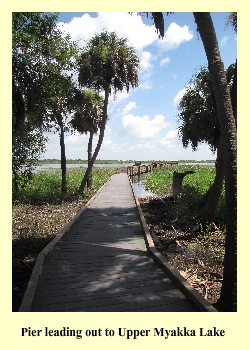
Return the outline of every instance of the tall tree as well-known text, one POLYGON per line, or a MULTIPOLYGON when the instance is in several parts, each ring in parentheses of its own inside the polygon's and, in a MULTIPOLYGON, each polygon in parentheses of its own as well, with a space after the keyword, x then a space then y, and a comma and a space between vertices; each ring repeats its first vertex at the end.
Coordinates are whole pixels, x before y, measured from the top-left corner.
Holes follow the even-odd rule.
POLYGON ((139 58, 134 49, 128 45, 126 38, 121 38, 114 32, 103 31, 102 33, 94 36, 87 44, 80 58, 79 65, 79 81, 80 85, 100 91, 104 91, 105 94, 103 111, 98 142, 92 158, 80 186, 80 191, 83 191, 86 185, 88 177, 101 147, 104 136, 107 118, 108 100, 112 88, 114 90, 114 94, 118 91, 126 89, 128 93, 130 86, 134 88, 138 86, 138 80, 139 58))
POLYGON ((210 13, 196 13, 195 11, 194 16, 197 27, 203 42, 208 61, 208 66, 214 90, 220 125, 221 135, 221 144, 224 162, 225 178, 226 206, 226 234, 225 251, 224 268, 222 289, 218 304, 221 309, 225 311, 231 311, 235 310, 236 304, 237 272, 237 153, 236 124, 232 108, 230 92, 228 86, 223 63, 221 59, 216 35, 210 13))
POLYGON ((39 145, 41 138, 36 139, 32 136, 35 128, 41 132, 43 128, 47 130, 55 124, 59 126, 62 157, 62 192, 66 192, 66 165, 64 139, 64 123, 63 118, 69 105, 73 83, 72 78, 68 72, 73 69, 77 49, 76 44, 71 41, 69 35, 62 34, 60 30, 56 25, 57 14, 35 12, 31 13, 22 12, 20 13, 13 13, 12 30, 12 41, 13 45, 12 50, 12 108, 12 129, 13 149, 16 155, 21 140, 26 143, 29 147, 33 145, 37 152, 37 145, 39 145), (32 134, 28 135, 30 131, 32 134))
MULTIPOLYGON (((224 267, 223 281, 220 298, 218 302, 218 307, 225 311, 232 311, 236 310, 237 268, 237 142, 236 119, 233 112, 230 93, 228 86, 223 62, 221 58, 216 35, 211 16, 209 12, 195 12, 193 13, 197 28, 202 40, 208 61, 208 67, 214 91, 220 125, 221 137, 221 146, 224 163, 225 179, 226 205, 226 235, 224 267)), ((156 27, 160 32, 161 37, 164 30, 164 24, 160 21, 154 21, 156 27)))
MULTIPOLYGON (((104 103, 103 97, 94 90, 88 89, 81 92, 77 94, 77 101, 76 110, 70 122, 73 128, 81 134, 87 134, 89 131, 88 154, 88 165, 89 167, 92 157, 92 149, 93 137, 97 132, 100 127, 102 118, 102 111, 104 103)), ((87 187, 92 187, 92 171, 90 170, 88 179, 87 180, 87 187)))
MULTIPOLYGON (((236 124, 237 127, 237 58, 236 60, 233 73, 233 79, 231 91, 231 98, 233 111, 236 124)), ((237 34, 237 12, 232 12, 228 14, 226 25, 229 26, 231 26, 236 34, 237 34)), ((231 70, 227 73, 230 74, 232 77, 232 70, 231 70)))
POLYGON ((45 84, 44 85, 45 105, 46 111, 44 121, 47 130, 54 126, 59 133, 60 137, 61 161, 61 167, 62 175, 61 190, 62 194, 67 192, 66 174, 66 157, 64 137, 64 133, 68 130, 67 125, 67 119, 74 106, 74 95, 76 88, 76 83, 73 78, 77 59, 78 57, 78 47, 76 43, 72 41, 69 34, 65 35, 58 28, 51 42, 50 53, 50 58, 43 67, 44 79, 45 84))
POLYGON ((62 173, 61 190, 62 194, 67 192, 66 173, 66 159, 65 142, 64 140, 66 131, 69 131, 69 128, 67 124, 67 120, 70 114, 74 107, 74 99, 75 87, 72 81, 71 77, 61 73, 57 68, 53 66, 49 68, 54 69, 49 76, 54 78, 47 83, 50 84, 50 89, 49 89, 46 101, 46 130, 50 131, 51 129, 55 129, 59 134, 60 139, 61 161, 61 169, 62 173))
POLYGON ((14 190, 18 190, 18 184, 22 179, 26 180, 32 175, 32 171, 37 161, 45 149, 45 143, 46 139, 43 135, 43 116, 45 111, 44 98, 44 80, 43 67, 51 58, 51 38, 55 36, 55 21, 58 14, 48 13, 13 12, 12 17, 12 162, 13 182, 14 190))
POLYGON ((57 35, 55 21, 58 16, 57 14, 33 12, 14 12, 12 16, 12 108, 12 131, 13 141, 15 141, 15 136, 22 131, 22 127, 28 116, 33 125, 41 126, 43 121, 44 105, 44 97, 43 93, 44 89, 43 78, 44 77, 43 70, 44 65, 51 59, 51 46, 52 38, 57 35))
MULTIPOLYGON (((179 104, 180 113, 178 115, 181 125, 179 128, 179 134, 182 140, 184 147, 187 147, 190 142, 193 150, 197 149, 199 143, 206 142, 209 146, 212 152, 217 152, 216 169, 216 175, 213 183, 203 198, 200 207, 202 216, 205 223, 213 222, 219 201, 224 179, 224 169, 223 160, 220 143, 220 128, 215 97, 209 72, 206 67, 201 67, 197 73, 192 77, 179 104)), ((231 89, 235 69, 235 65, 233 64, 227 68, 227 75, 228 83, 231 89)))

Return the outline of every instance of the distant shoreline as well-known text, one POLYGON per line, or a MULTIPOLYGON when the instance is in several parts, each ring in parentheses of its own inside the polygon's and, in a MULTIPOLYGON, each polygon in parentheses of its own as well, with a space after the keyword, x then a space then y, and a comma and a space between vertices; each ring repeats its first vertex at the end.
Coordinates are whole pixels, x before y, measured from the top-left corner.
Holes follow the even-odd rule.
MULTIPOLYGON (((135 160, 97 160, 96 159, 95 164, 130 164, 135 162, 135 160)), ((200 161, 194 160, 178 160, 178 163, 213 163, 216 161, 214 160, 198 160, 200 161)), ((60 164, 60 160, 58 159, 44 159, 38 161, 38 164, 60 164)), ((77 159, 75 160, 70 159, 65 162, 68 164, 86 164, 89 162, 86 160, 77 159)), ((147 161, 142 161, 142 164, 161 163, 165 163, 171 160, 149 160, 147 161)))

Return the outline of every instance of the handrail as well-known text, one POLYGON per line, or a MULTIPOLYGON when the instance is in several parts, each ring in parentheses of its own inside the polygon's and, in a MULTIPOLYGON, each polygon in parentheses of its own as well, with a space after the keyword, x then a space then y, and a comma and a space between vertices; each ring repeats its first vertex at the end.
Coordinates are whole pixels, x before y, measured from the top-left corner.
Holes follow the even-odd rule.
POLYGON ((178 161, 169 161, 162 163, 143 164, 142 165, 140 161, 136 161, 135 164, 135 165, 127 167, 127 175, 130 176, 139 175, 145 173, 150 172, 159 167, 162 167, 168 165, 177 165, 178 163, 178 161))

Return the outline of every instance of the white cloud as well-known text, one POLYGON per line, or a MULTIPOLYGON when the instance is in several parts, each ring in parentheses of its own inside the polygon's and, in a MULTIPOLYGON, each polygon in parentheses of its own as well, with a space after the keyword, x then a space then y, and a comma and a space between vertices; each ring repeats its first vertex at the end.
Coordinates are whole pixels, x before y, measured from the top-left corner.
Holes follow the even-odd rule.
POLYGON ((127 155, 128 159, 132 159, 136 158, 138 160, 142 160, 159 159, 164 159, 165 155, 165 150, 162 149, 157 142, 158 141, 151 141, 149 142, 141 142, 128 148, 128 150, 127 155))
POLYGON ((108 125, 106 125, 105 130, 105 134, 104 138, 109 139, 112 131, 111 127, 108 125))
POLYGON ((90 14, 85 14, 81 17, 74 17, 71 21, 70 23, 64 23, 60 22, 58 25, 61 29, 67 33, 69 33, 73 41, 79 41, 79 46, 83 47, 86 41, 90 39, 95 33, 96 32, 98 23, 96 18, 92 18, 88 15, 90 14))
POLYGON ((65 140, 65 144, 66 146, 73 145, 83 145, 83 143, 86 143, 88 139, 88 135, 84 134, 83 135, 77 134, 73 135, 69 135, 68 138, 67 136, 65 140))
POLYGON ((139 88, 144 89, 151 89, 152 87, 151 78, 154 72, 154 67, 152 63, 151 64, 152 60, 155 60, 155 58, 151 53, 147 51, 144 51, 140 53, 140 66, 139 79, 140 83, 139 84, 139 88))
POLYGON ((167 30, 163 39, 159 41, 159 44, 163 50, 170 50, 178 48, 183 42, 191 40, 193 38, 193 34, 189 30, 188 26, 186 25, 182 27, 173 22, 172 22, 167 30))
POLYGON ((160 144, 166 148, 175 148, 179 140, 178 139, 178 129, 174 129, 176 130, 172 130, 165 135, 165 137, 160 139, 159 142, 160 144))
POLYGON ((122 112, 122 115, 125 115, 129 113, 132 109, 136 108, 136 102, 129 102, 125 107, 122 112))
POLYGON ((152 89, 152 83, 150 81, 146 81, 142 83, 140 83, 138 87, 141 89, 148 90, 152 89))
POLYGON ((140 143, 134 146, 129 148, 129 150, 137 151, 139 150, 143 151, 147 150, 147 151, 152 149, 152 143, 148 142, 144 143, 140 143))
POLYGON ((151 53, 147 51, 143 51, 140 56, 141 56, 140 59, 140 71, 142 72, 146 70, 151 69, 153 67, 150 61, 151 61, 152 57, 151 53))
MULTIPOLYGON (((118 91, 114 96, 113 94, 109 97, 108 112, 109 113, 111 113, 115 107, 117 105, 130 96, 130 92, 128 94, 126 90, 122 90, 124 91, 118 91)), ((133 90, 129 90, 131 91, 133 90)))
POLYGON ((170 59, 171 58, 167 57, 166 58, 161 60, 160 65, 161 66, 167 65, 170 61, 170 59))
POLYGON ((73 40, 80 40, 80 45, 84 45, 84 40, 89 40, 93 35, 101 32, 104 28, 110 31, 116 31, 122 36, 128 38, 129 44, 136 48, 138 50, 143 50, 147 46, 153 43, 158 37, 153 25, 151 26, 145 25, 142 20, 140 15, 134 13, 131 15, 125 12, 99 12, 97 18, 92 18, 87 14, 85 14, 81 17, 74 17, 70 23, 60 23, 61 28, 70 34, 73 40))
MULTIPOLYGON (((128 40, 128 44, 134 47, 140 59, 140 82, 142 81, 140 87, 144 89, 151 89, 150 77, 153 73, 153 68, 152 61, 154 58, 150 52, 144 50, 147 46, 159 40, 153 24, 150 26, 143 23, 141 16, 136 13, 130 15, 125 12, 99 12, 97 18, 91 18, 88 13, 81 16, 83 17, 74 17, 69 24, 60 22, 59 24, 62 30, 70 34, 73 40, 78 41, 80 47, 83 47, 90 38, 101 32, 105 29, 109 31, 116 31, 119 36, 126 37, 128 40)), ((120 95, 116 98, 115 103, 119 103, 120 100, 128 96, 120 95)))
POLYGON ((184 95, 186 91, 186 86, 184 89, 180 90, 177 94, 174 99, 174 104, 177 109, 179 104, 179 103, 182 98, 184 95))
POLYGON ((164 128, 168 126, 168 125, 169 124, 164 121, 164 117, 161 115, 155 115, 154 119, 150 120, 148 116, 146 115, 142 117, 136 116, 131 115, 133 114, 126 114, 122 119, 122 127, 121 134, 123 135, 127 135, 136 138, 141 139, 154 140, 160 131, 164 128))
MULTIPOLYGON (((108 124, 106 127, 104 140, 100 151, 97 158, 100 159, 138 159, 142 160, 157 159, 167 160, 190 159, 202 160, 203 159, 214 159, 215 155, 212 154, 207 145, 203 144, 199 145, 197 152, 192 151, 190 145, 187 149, 183 149, 182 142, 178 139, 177 130, 173 130, 169 132, 162 138, 154 140, 146 140, 146 143, 142 140, 138 143, 133 144, 132 140, 126 143, 116 143, 112 141, 111 134, 112 130, 108 124)), ((66 146, 66 155, 67 159, 87 159, 87 149, 88 135, 67 135, 65 140, 66 146)), ((49 133, 49 141, 47 144, 47 151, 43 158, 51 158, 60 159, 60 152, 59 135, 57 134, 49 133)), ((97 142, 98 135, 94 137, 94 142, 93 149, 97 142)))

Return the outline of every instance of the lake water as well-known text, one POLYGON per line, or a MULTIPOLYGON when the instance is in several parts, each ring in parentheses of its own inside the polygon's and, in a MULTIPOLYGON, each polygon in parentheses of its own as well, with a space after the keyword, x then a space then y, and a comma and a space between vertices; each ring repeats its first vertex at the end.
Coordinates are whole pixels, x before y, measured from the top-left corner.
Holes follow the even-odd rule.
MULTIPOLYGON (((133 183, 134 189, 137 197, 142 198, 152 197, 151 196, 157 197, 157 195, 146 189, 144 183, 145 181, 142 174, 142 176, 135 176, 131 178, 133 183)), ((60 169, 61 165, 59 164, 43 164, 36 167, 35 172, 36 172, 49 169, 60 169)), ((123 167, 132 166, 135 164, 122 164, 118 163, 116 164, 96 164, 93 166, 97 168, 108 167, 123 167)), ((187 165, 214 166, 214 163, 179 163, 180 168, 182 166, 187 165)), ((67 168, 72 168, 87 167, 87 164, 67 164, 67 168)))
MULTIPOLYGON (((35 172, 42 170, 51 169, 60 169, 62 165, 58 164, 43 164, 41 165, 40 165, 35 168, 35 172)), ((132 166, 135 164, 131 163, 125 164, 116 163, 114 164, 95 164, 94 167, 102 168, 103 167, 123 167, 132 166)), ((214 166, 214 163, 179 163, 178 166, 188 166, 186 165, 194 166, 192 165, 201 166, 214 166)), ((72 168, 87 167, 87 164, 67 164, 67 168, 72 168)))
POLYGON ((152 196, 156 197, 159 196, 145 188, 145 179, 144 181, 143 177, 134 176, 133 182, 133 186, 137 197, 142 198, 152 197, 152 196))
MULTIPOLYGON (((61 164, 44 164, 40 165, 35 168, 35 172, 50 169, 59 169, 61 168, 61 164)), ((125 166, 125 167, 134 165, 132 164, 122 164, 116 163, 118 164, 96 164, 93 166, 97 168, 108 167, 121 167, 125 166)), ((87 167, 87 164, 67 164, 67 168, 72 168, 87 167)))

